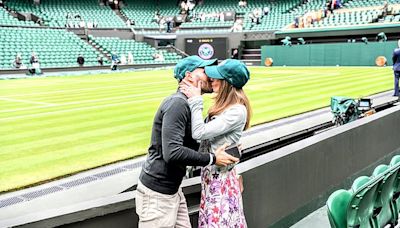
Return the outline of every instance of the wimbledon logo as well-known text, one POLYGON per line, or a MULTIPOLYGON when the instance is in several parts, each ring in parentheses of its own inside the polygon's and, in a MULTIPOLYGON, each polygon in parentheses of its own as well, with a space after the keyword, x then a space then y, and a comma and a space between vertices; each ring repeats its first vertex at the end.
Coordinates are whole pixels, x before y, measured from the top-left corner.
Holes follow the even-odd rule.
POLYGON ((214 48, 209 44, 203 44, 199 47, 198 52, 199 56, 204 59, 210 59, 214 54, 214 48))

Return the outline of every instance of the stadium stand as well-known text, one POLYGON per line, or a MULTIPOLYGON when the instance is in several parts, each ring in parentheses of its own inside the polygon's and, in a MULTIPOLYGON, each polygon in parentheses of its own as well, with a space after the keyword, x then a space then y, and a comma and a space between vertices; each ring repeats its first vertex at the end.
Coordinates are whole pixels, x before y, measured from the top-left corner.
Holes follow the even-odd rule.
POLYGON ((388 224, 395 224, 398 218, 400 202, 399 196, 400 194, 400 156, 396 155, 392 159, 389 166, 381 164, 374 169, 371 177, 363 176, 356 178, 350 190, 340 189, 331 194, 327 201, 328 216, 331 226, 336 228, 345 227, 383 227, 388 224))
POLYGON ((125 6, 121 10, 121 14, 123 15, 135 23, 133 28, 138 29, 144 28, 149 29, 157 29, 160 27, 155 17, 158 11, 160 16, 169 17, 169 16, 173 17, 179 14, 179 8, 176 6, 175 1, 160 1, 158 6, 154 4, 149 4, 148 2, 139 0, 129 0, 125 2, 125 6))
POLYGON ((0 41, 0 69, 8 69, 12 68, 12 63, 17 53, 21 54, 24 65, 28 66, 30 56, 32 52, 37 53, 42 67, 70 67, 77 66, 76 59, 80 53, 85 57, 85 66, 97 65, 97 56, 101 54, 95 50, 88 44, 82 40, 73 33, 60 29, 46 29, 24 28, 0 28, 0 37, 2 37, 0 41))
POLYGON ((1 25, 18 26, 37 26, 39 25, 31 21, 23 21, 19 20, 11 15, 9 13, 6 9, 2 8, 0 8, 0 27, 1 25))
MULTIPOLYGON (((345 8, 357 8, 373 6, 383 6, 383 1, 381 0, 367 0, 369 1, 361 0, 352 0, 345 3, 344 4, 345 8)), ((399 1, 397 0, 387 0, 388 4, 399 4, 399 1)))
POLYGON ((314 23, 314 27, 336 26, 358 25, 365 24, 373 23, 375 21, 381 16, 382 16, 382 11, 380 10, 361 10, 359 11, 335 12, 324 19, 315 24, 314 23))
POLYGON ((86 23, 91 22, 97 25, 98 28, 126 28, 125 24, 112 10, 109 6, 100 6, 98 0, 72 0, 68 1, 58 0, 47 0, 43 1, 42 0, 40 5, 34 5, 29 1, 5 1, 6 6, 13 10, 20 12, 30 12, 41 18, 43 21, 45 26, 54 27, 64 27, 68 24, 78 27, 81 19, 86 23))
POLYGON ((90 44, 94 45, 105 53, 109 56, 114 52, 118 55, 123 55, 127 56, 131 52, 133 56, 134 64, 139 64, 164 63, 175 63, 181 59, 181 56, 174 53, 170 53, 165 50, 160 51, 152 47, 148 44, 144 42, 138 42, 134 40, 126 40, 120 39, 116 37, 97 37, 89 36, 90 44), (155 61, 152 56, 157 53, 161 53, 164 57, 164 61, 155 61))
MULTIPOLYGON (((287 12, 298 5, 298 1, 290 0, 286 0, 277 2, 273 1, 265 1, 259 0, 249 1, 246 7, 239 7, 237 1, 223 0, 225 1, 215 0, 210 0, 205 4, 197 6, 193 9, 193 14, 198 15, 204 14, 210 15, 211 19, 205 20, 205 25, 208 27, 224 27, 233 25, 233 21, 224 21, 224 23, 211 15, 226 11, 235 11, 238 18, 244 19, 243 24, 243 30, 248 31, 276 30, 281 28, 289 23, 293 20, 293 15, 287 12), (253 24, 249 15, 253 10, 258 9, 262 10, 264 7, 268 7, 270 11, 267 16, 262 15, 259 24, 254 23, 253 24)), ((183 25, 186 27, 195 27, 199 25, 199 21, 186 23, 183 25), (191 25, 193 23, 196 25, 191 25)))

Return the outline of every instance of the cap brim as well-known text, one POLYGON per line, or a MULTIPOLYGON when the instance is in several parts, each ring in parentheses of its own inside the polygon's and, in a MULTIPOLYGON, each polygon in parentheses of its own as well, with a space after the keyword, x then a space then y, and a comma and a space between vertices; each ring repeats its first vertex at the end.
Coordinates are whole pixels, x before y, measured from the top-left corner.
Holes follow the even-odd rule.
POLYGON ((209 67, 205 67, 205 71, 206 75, 210 78, 219 79, 224 79, 224 77, 220 73, 217 68, 217 66, 207 66, 209 67))
POLYGON ((198 67, 202 68, 203 67, 215 65, 217 65, 217 59, 211 59, 209 60, 203 60, 203 61, 198 67))

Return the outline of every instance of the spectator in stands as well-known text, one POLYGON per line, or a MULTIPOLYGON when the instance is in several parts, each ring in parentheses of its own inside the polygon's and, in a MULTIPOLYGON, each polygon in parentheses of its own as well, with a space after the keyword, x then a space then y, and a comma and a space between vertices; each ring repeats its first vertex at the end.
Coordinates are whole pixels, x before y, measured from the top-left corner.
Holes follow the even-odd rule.
POLYGON ((164 30, 165 26, 165 22, 166 22, 164 17, 160 17, 162 18, 159 20, 159 31, 161 34, 161 32, 166 30, 164 30))
POLYGON ((79 27, 81 28, 85 28, 85 21, 83 20, 82 19, 79 23, 79 27))
POLYGON ((241 19, 237 19, 234 24, 231 30, 233 32, 242 32, 243 30, 243 21, 241 19))
POLYGON ((388 13, 388 10, 389 6, 387 1, 384 1, 384 3, 382 9, 383 17, 386 17, 388 13))
POLYGON ((328 1, 326 5, 327 9, 330 13, 333 13, 334 8, 332 7, 333 5, 333 0, 329 0, 331 1, 328 1))
POLYGON ((101 66, 103 66, 103 57, 99 55, 97 58, 98 64, 101 66))
POLYGON ((77 57, 77 62, 80 67, 83 67, 84 65, 85 60, 83 56, 81 55, 83 54, 79 54, 78 59, 77 57))
POLYGON ((4 4, 2 0, 0 0, 0 7, 4 7, 4 4))
POLYGON ((36 53, 34 52, 32 52, 30 60, 31 67, 28 69, 29 73, 33 75, 34 74, 41 74, 40 64, 39 59, 36 53))
POLYGON ((238 4, 239 7, 243 7, 243 8, 247 7, 247 2, 243 0, 240 0, 238 4))
MULTIPOLYGON (((203 100, 201 96, 201 86, 196 87, 185 82, 187 81, 182 82, 180 88, 189 99, 188 101, 191 112, 192 132, 193 139, 201 140, 199 152, 208 154, 216 151, 218 147, 224 144, 237 145, 244 130, 250 127, 251 109, 249 100, 242 88, 248 82, 250 75, 249 71, 244 63, 238 60, 231 59, 227 59, 217 66, 205 66, 205 72, 210 79, 214 94, 215 92, 214 104, 208 111, 208 116, 204 123, 202 114, 203 106, 203 100)), ((242 188, 239 180, 236 174, 236 169, 233 165, 226 167, 221 167, 214 165, 210 165, 202 168, 201 175, 201 183, 202 187, 199 214, 199 222, 198 227, 222 227, 226 228, 241 227, 246 227, 246 221, 243 208, 242 199, 242 188)))
POLYGON ((187 0, 188 13, 189 12, 190 12, 194 9, 195 5, 196 5, 194 1, 190 0, 187 0))
POLYGON ((22 54, 18 53, 15 58, 13 62, 13 67, 16 69, 21 69, 23 68, 23 64, 21 55, 22 54))
POLYGON ((89 21, 87 23, 87 28, 91 29, 92 27, 93 29, 93 22, 89 21))
MULTIPOLYGON (((136 211, 139 217, 139 227, 161 227, 160 221, 162 220, 162 226, 167 227, 183 227, 187 228, 191 226, 185 197, 180 186, 183 178, 186 173, 186 166, 205 166, 215 164, 223 167, 238 161, 223 151, 224 147, 217 148, 214 154, 198 153, 199 144, 187 133, 191 134, 191 113, 187 98, 180 89, 176 93, 166 98, 159 108, 154 119, 151 140, 147 158, 142 168, 137 186, 136 203, 136 211), (153 203, 148 203, 151 198, 153 203), (162 208, 165 210, 158 210, 162 208)), ((203 93, 211 93, 212 91, 209 81, 204 72, 204 67, 215 64, 217 60, 215 59, 206 61, 197 56, 190 56, 180 61, 176 66, 174 70, 174 77, 179 81, 185 81, 197 87, 199 83, 203 93)))
POLYGON ((182 0, 181 4, 180 5, 181 10, 181 14, 187 14, 188 12, 189 7, 188 6, 186 2, 186 0, 182 0))
POLYGON ((294 28, 298 28, 299 26, 299 24, 301 16, 299 15, 297 15, 294 19, 294 28))
POLYGON ((224 12, 221 12, 219 15, 219 20, 222 22, 226 21, 225 20, 225 16, 224 12))
POLYGON ((133 64, 134 60, 133 56, 131 52, 128 52, 128 64, 131 64, 129 65, 133 64))
POLYGON ((162 53, 163 52, 158 52, 160 53, 154 53, 153 56, 153 60, 157 62, 160 62, 165 61, 164 56, 162 53))
POLYGON ((206 20, 206 14, 202 12, 200 16, 200 21, 203 22, 206 20))
POLYGON ((400 40, 398 40, 398 48, 397 48, 394 50, 392 59, 393 61, 394 81, 394 95, 392 96, 396 96, 399 97, 400 92, 399 89, 400 68, 400 40))
POLYGON ((168 33, 171 33, 172 31, 173 24, 174 22, 173 17, 168 17, 166 21, 166 26, 167 24, 166 28, 166 32, 168 33))
POLYGON ((154 14, 153 22, 156 22, 158 24, 161 18, 159 11, 158 9, 156 12, 155 10, 155 16, 154 14))
POLYGON ((265 17, 266 16, 269 14, 270 10, 271 9, 267 6, 266 5, 263 9, 263 13, 265 17))
POLYGON ((120 62, 119 55, 118 57, 117 53, 113 52, 115 53, 112 53, 111 59, 112 59, 111 69, 112 71, 117 70, 118 66, 118 65, 120 62))
POLYGON ((127 63, 127 59, 125 55, 126 54, 121 54, 121 58, 120 59, 121 65, 126 65, 127 63))
POLYGON ((261 22, 262 15, 262 11, 261 8, 255 8, 253 11, 253 13, 255 21, 256 24, 260 24, 261 22))
POLYGON ((237 48, 233 49, 232 52, 231 59, 238 59, 239 57, 239 52, 237 48))
POLYGON ((118 10, 120 7, 120 1, 118 0, 114 0, 113 3, 113 8, 118 10))

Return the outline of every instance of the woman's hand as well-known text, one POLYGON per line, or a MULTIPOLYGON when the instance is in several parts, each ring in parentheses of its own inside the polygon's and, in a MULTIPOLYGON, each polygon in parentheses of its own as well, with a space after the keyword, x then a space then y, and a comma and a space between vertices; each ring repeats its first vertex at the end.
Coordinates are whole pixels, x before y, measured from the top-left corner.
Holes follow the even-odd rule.
POLYGON ((184 80, 183 79, 179 85, 180 91, 185 94, 188 98, 191 98, 197 96, 201 96, 202 81, 199 81, 197 87, 194 86, 184 80))

